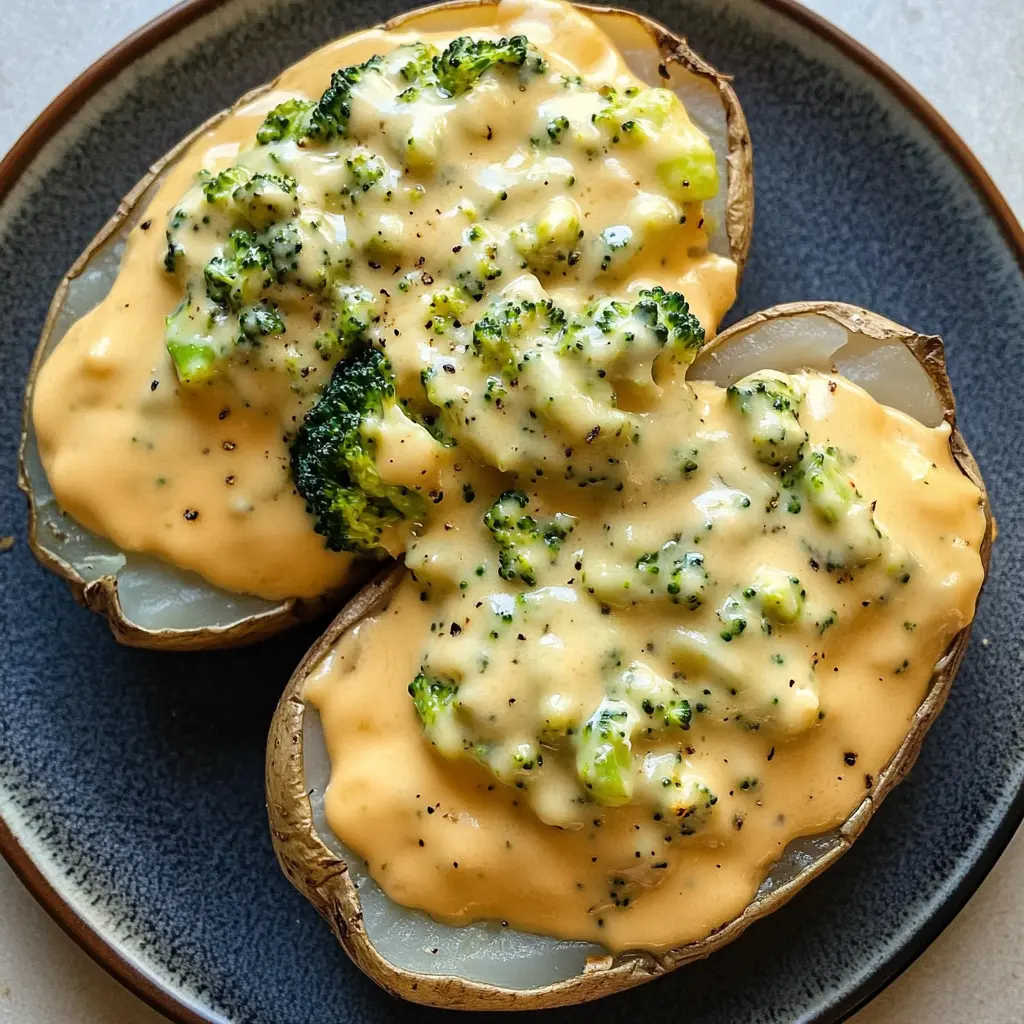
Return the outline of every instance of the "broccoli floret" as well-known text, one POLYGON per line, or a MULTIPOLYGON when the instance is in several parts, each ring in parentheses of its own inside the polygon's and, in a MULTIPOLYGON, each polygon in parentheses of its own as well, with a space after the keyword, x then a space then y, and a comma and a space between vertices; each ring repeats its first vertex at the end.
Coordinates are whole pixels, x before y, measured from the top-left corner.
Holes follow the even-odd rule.
POLYGON ((690 310, 684 295, 680 292, 668 292, 660 286, 639 291, 639 300, 634 307, 633 314, 640 321, 648 325, 663 345, 673 351, 678 359, 688 363, 693 361, 705 341, 705 332, 698 319, 690 310))
POLYGON ((613 90, 605 90, 606 104, 594 117, 594 121, 610 132, 616 141, 656 146, 658 155, 657 173, 664 185, 672 190, 675 197, 685 202, 700 201, 713 198, 718 192, 718 170, 714 152, 707 138, 691 121, 679 97, 667 89, 654 88, 643 90, 628 90, 620 96, 613 90))
POLYGON ((567 319, 564 311, 547 299, 538 301, 530 300, 506 301, 495 304, 474 326, 472 345, 474 353, 498 370, 513 373, 517 366, 520 355, 516 342, 523 337, 538 331, 551 336, 557 335, 566 325, 567 319))
POLYGON ((645 790, 668 822, 683 819, 679 832, 685 835, 693 834, 697 828, 705 823, 717 801, 716 797, 700 777, 686 770, 681 754, 675 753, 657 754, 652 752, 646 755, 641 766, 640 775, 645 790))
POLYGON ((703 602, 709 575, 704 567, 704 558, 701 553, 683 550, 677 541, 669 541, 660 550, 642 555, 636 561, 636 568, 651 576, 655 576, 664 581, 665 591, 673 603, 683 604, 691 610, 696 610, 703 602))
MULTIPOLYGON (((406 82, 413 84, 430 84, 435 81, 434 66, 439 54, 437 48, 431 45, 422 43, 415 43, 395 49, 391 56, 392 66, 398 64, 398 74, 406 82)), ((399 98, 403 98, 403 93, 399 98)))
POLYGON ((264 300, 255 305, 242 309, 239 314, 239 324, 242 336, 250 342, 257 342, 264 337, 283 334, 285 330, 285 324, 279 310, 273 303, 264 300))
POLYGON ((198 310, 193 310, 190 293, 186 293, 181 303, 165 320, 165 346, 174 364, 178 379, 185 385, 198 385, 206 382, 216 373, 217 351, 211 336, 197 329, 195 320, 198 310))
POLYGON ((376 348, 365 347, 337 363, 328 384, 291 443, 291 465, 293 479, 315 521, 315 530, 325 537, 328 549, 351 550, 378 556, 386 555, 381 538, 388 528, 403 520, 417 518, 423 511, 423 500, 407 487, 387 484, 381 479, 374 458, 376 445, 363 428, 372 420, 380 420, 386 405, 396 402, 390 367, 383 353, 376 348))
POLYGON ((576 735, 576 773, 591 799, 604 806, 619 806, 631 800, 635 783, 631 738, 637 723, 635 713, 627 702, 605 698, 576 735))
POLYGON ((834 523, 850 509, 857 495, 853 482, 843 469, 838 450, 830 446, 823 448, 813 448, 802 464, 798 476, 802 491, 819 516, 827 523, 834 523))
POLYGON ((499 576, 507 580, 518 579, 531 587, 537 580, 537 567, 546 558, 548 562, 555 562, 562 543, 575 526, 571 516, 559 513, 550 518, 539 520, 524 512, 529 503, 525 492, 510 490, 502 494, 485 514, 483 520, 499 548, 499 576))
POLYGON ((727 388, 727 401, 744 416, 758 460, 775 467, 792 465, 799 457, 808 435, 799 422, 799 408, 803 398, 792 379, 781 374, 754 374, 727 388))
POLYGON ((661 676, 640 662, 633 662, 622 675, 622 685, 626 694, 640 718, 640 725, 646 725, 648 733, 664 729, 678 728, 684 730, 689 729, 692 715, 689 701, 682 697, 669 680, 661 676))
POLYGON ((757 602, 763 614, 776 622, 786 624, 795 622, 802 616, 806 593, 798 578, 790 573, 764 564, 755 571, 751 588, 744 592, 745 596, 757 602))
POLYGON ((736 637, 740 636, 745 630, 747 625, 746 610, 742 602, 733 596, 728 596, 716 613, 723 627, 720 633, 721 639, 726 642, 730 642, 736 637))
POLYGON ((316 340, 315 347, 325 361, 348 355, 356 346, 362 344, 371 326, 377 319, 378 299, 365 288, 345 285, 336 287, 332 295, 334 314, 332 326, 322 331, 316 340))
POLYGON ((382 56, 375 55, 362 64, 338 70, 332 74, 330 84, 310 112, 306 135, 314 140, 323 141, 346 136, 351 112, 352 89, 369 74, 381 72, 382 56))
POLYGON ((300 139, 306 135, 309 122, 309 116, 315 104, 313 101, 294 98, 281 103, 270 112, 257 132, 257 141, 262 145, 283 141, 300 139))
POLYGON ((512 239, 520 253, 535 263, 545 265, 555 261, 563 262, 568 260, 578 241, 581 213, 578 204, 569 197, 556 197, 549 201, 534 221, 520 225, 512 231, 512 239))
POLYGON ((257 229, 264 229, 278 221, 292 209, 296 198, 297 182, 291 177, 258 172, 237 186, 232 193, 232 198, 245 218, 257 229))
POLYGON ((213 302, 237 312, 242 306, 255 302, 263 291, 274 282, 272 252, 248 231, 238 230, 232 232, 223 252, 209 260, 204 271, 207 295, 213 302))
POLYGON ((251 175, 249 170, 240 166, 232 166, 223 170, 216 175, 205 177, 202 187, 206 201, 212 204, 219 205, 226 204, 230 199, 236 188, 248 181, 251 175))
POLYGON ((408 686, 408 691, 413 700, 416 711, 425 729, 436 727, 440 720, 450 714, 455 702, 458 688, 451 680, 425 675, 422 669, 408 686))
POLYGON ((386 166, 381 157, 369 150, 359 147, 346 157, 345 164, 351 179, 351 190, 369 191, 385 174, 386 166))
POLYGON ((462 95, 473 87, 482 75, 495 66, 521 68, 532 74, 544 73, 546 62, 524 36, 518 35, 507 39, 503 38, 497 41, 475 40, 467 36, 456 38, 433 63, 433 69, 439 88, 449 96, 462 95))

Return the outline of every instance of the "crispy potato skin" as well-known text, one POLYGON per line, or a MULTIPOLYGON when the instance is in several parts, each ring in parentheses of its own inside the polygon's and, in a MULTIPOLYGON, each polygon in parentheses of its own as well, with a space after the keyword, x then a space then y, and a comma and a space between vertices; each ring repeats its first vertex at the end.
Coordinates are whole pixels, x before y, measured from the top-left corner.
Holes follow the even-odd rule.
MULTIPOLYGON (((876 778, 875 786, 838 830, 839 843, 789 882, 750 903, 741 914, 704 939, 660 955, 633 953, 592 959, 581 975, 545 987, 518 991, 486 985, 459 978, 419 975, 393 967, 376 952, 365 930, 359 900, 343 860, 329 850, 314 830, 304 771, 302 683, 324 653, 353 625, 384 607, 402 579, 403 568, 396 565, 365 587, 340 613, 297 668, 282 697, 271 723, 266 762, 267 804, 275 852, 288 879, 317 907, 355 963, 387 991, 418 1003, 452 1008, 482 1010, 547 1008, 583 1002, 626 989, 708 955, 737 939, 750 924, 781 906, 846 852, 862 832, 881 802, 914 766, 926 733, 942 709, 969 642, 970 624, 954 637, 932 677, 931 684, 900 747, 876 778)), ((987 577, 993 536, 990 502, 977 464, 956 426, 954 401, 940 338, 914 332, 870 311, 841 303, 801 302, 777 306, 745 319, 709 343, 710 348, 728 344, 729 340, 757 323, 809 314, 824 315, 848 330, 877 339, 902 342, 921 363, 937 390, 946 420, 951 427, 950 448, 958 467, 980 490, 987 525, 979 553, 987 577)))
MULTIPOLYGON (((29 373, 23 408, 18 484, 27 497, 29 506, 28 540, 35 557, 48 569, 65 579, 78 603, 105 617, 117 641, 129 646, 163 650, 196 650, 235 647, 255 643, 338 606, 373 572, 373 566, 355 573, 350 585, 311 601, 292 599, 226 627, 202 627, 191 629, 149 629, 129 620, 119 601, 116 577, 109 574, 87 583, 72 566, 39 544, 36 537, 36 510, 25 458, 27 440, 31 427, 31 407, 35 380, 43 362, 46 348, 64 303, 70 281, 82 274, 97 251, 122 230, 155 180, 182 155, 196 138, 275 85, 271 82, 242 96, 233 106, 212 116, 158 160, 122 201, 117 210, 67 272, 53 297, 29 373)), ((727 226, 730 253, 741 275, 749 250, 753 221, 753 179, 751 143, 746 121, 728 77, 719 73, 664 26, 632 12, 581 4, 581 9, 598 15, 639 20, 666 64, 677 64, 715 84, 726 108, 728 140, 727 226)), ((418 9, 384 23, 386 29, 406 28, 422 14, 448 8, 484 6, 497 0, 459 0, 418 9)))

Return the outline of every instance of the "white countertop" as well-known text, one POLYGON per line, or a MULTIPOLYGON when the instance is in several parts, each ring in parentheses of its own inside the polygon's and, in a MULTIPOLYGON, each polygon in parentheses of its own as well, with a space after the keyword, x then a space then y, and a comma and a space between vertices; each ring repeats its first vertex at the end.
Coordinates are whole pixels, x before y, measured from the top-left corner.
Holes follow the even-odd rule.
MULTIPOLYGON (((1024 145, 1016 131, 1024 127, 1024 9, 1017 0, 808 0, 810 5, 880 55, 933 103, 977 154, 1020 217, 1024 219, 1024 145)), ((1020 833, 962 914, 910 969, 855 1018, 856 1024, 914 1024, 970 1021, 974 1024, 1018 1024, 1024 1017, 1024 839, 1020 833)), ((159 1024, 163 1019, 114 982, 56 927, 0 860, 0 1024, 159 1024)), ((85 67, 124 36, 170 5, 164 0, 3 0, 4 43, 0 56, 0 154, 6 151, 42 108, 85 67)))

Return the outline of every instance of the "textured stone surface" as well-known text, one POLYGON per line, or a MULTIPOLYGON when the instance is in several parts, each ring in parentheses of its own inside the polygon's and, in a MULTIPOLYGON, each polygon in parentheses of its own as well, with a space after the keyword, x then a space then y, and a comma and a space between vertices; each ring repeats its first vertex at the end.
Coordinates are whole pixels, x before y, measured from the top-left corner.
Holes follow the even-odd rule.
MULTIPOLYGON (((1015 129, 1024 122, 1024 73, 1017 57, 1024 45, 1024 17, 1014 0, 948 0, 940 5, 921 0, 814 0, 812 5, 876 51, 921 90, 965 137, 1018 211, 1024 213, 1024 149, 1015 129)), ((960 917, 911 969, 857 1018, 857 1024, 970 1020, 979 1024, 1010 1024, 1021 1019, 1024 922, 1024 840, 1019 837, 960 917)), ((96 968, 37 908, 6 867, 0 864, 0 1024, 47 1024, 54 1021, 80 1021, 84 1024, 148 1024, 159 1019, 96 968)), ((50 98, 102 51, 164 7, 160 0, 106 0, 86 5, 40 0, 4 0, 4 47, 0 62, 0 151, 5 150, 50 98)), ((101 629, 77 624, 76 632, 102 644, 101 629)), ((163 702, 150 692, 148 713, 159 719, 163 702)), ((850 298, 871 282, 852 276, 850 298)))

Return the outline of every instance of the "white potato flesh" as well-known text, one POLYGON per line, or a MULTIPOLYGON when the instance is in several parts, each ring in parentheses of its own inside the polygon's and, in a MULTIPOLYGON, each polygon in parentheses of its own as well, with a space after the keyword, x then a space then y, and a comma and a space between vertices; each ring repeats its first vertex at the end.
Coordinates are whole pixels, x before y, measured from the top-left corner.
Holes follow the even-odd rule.
MULTIPOLYGON (((393 903, 367 874, 365 863, 331 834, 324 815, 323 794, 329 780, 330 768, 318 713, 307 704, 303 718, 304 769, 317 833, 349 866, 358 889, 370 942, 394 966, 425 975, 454 975, 518 990, 536 988, 579 975, 588 955, 606 955, 600 947, 531 935, 485 923, 457 928, 440 924, 422 912, 405 909, 393 903)), ((930 379, 910 351, 899 341, 883 341, 852 333, 822 314, 808 313, 761 322, 701 355, 688 375, 726 385, 754 371, 768 368, 790 373, 806 368, 828 371, 834 367, 880 401, 912 415, 929 426, 942 422, 941 404, 930 379)), ((836 848, 841 838, 833 832, 793 840, 758 888, 759 897, 782 887, 836 848)))
POLYGON ((722 385, 728 385, 749 374, 767 368, 789 373, 809 368, 829 373, 833 370, 862 387, 879 402, 913 416, 926 426, 936 426, 944 419, 941 401, 927 373, 910 350, 898 339, 881 340, 848 331, 844 326, 821 314, 806 313, 772 319, 756 324, 719 347, 712 347, 701 354, 687 373, 690 379, 712 380, 722 385))
MULTIPOLYGON (((125 620, 142 628, 186 630, 229 626, 279 607, 280 603, 228 592, 208 584, 200 576, 144 555, 120 552, 112 543, 77 524, 58 508, 40 461, 35 435, 30 423, 25 449, 25 467, 36 511, 36 540, 40 547, 66 563, 87 583, 105 575, 115 575, 125 620)), ((160 181, 152 183, 115 234, 92 255, 82 273, 72 279, 46 345, 44 356, 52 351, 74 323, 92 309, 107 295, 117 274, 127 235, 140 219, 160 181)), ((726 160, 727 150, 725 107, 715 87, 706 80, 672 64, 670 85, 680 96, 695 122, 709 136, 717 158, 722 186, 717 197, 705 205, 712 226, 711 249, 728 255, 728 240, 725 233, 726 160)), ((634 19, 598 12, 594 18, 623 51, 632 70, 650 85, 665 85, 657 70, 661 58, 648 32, 634 19)))

